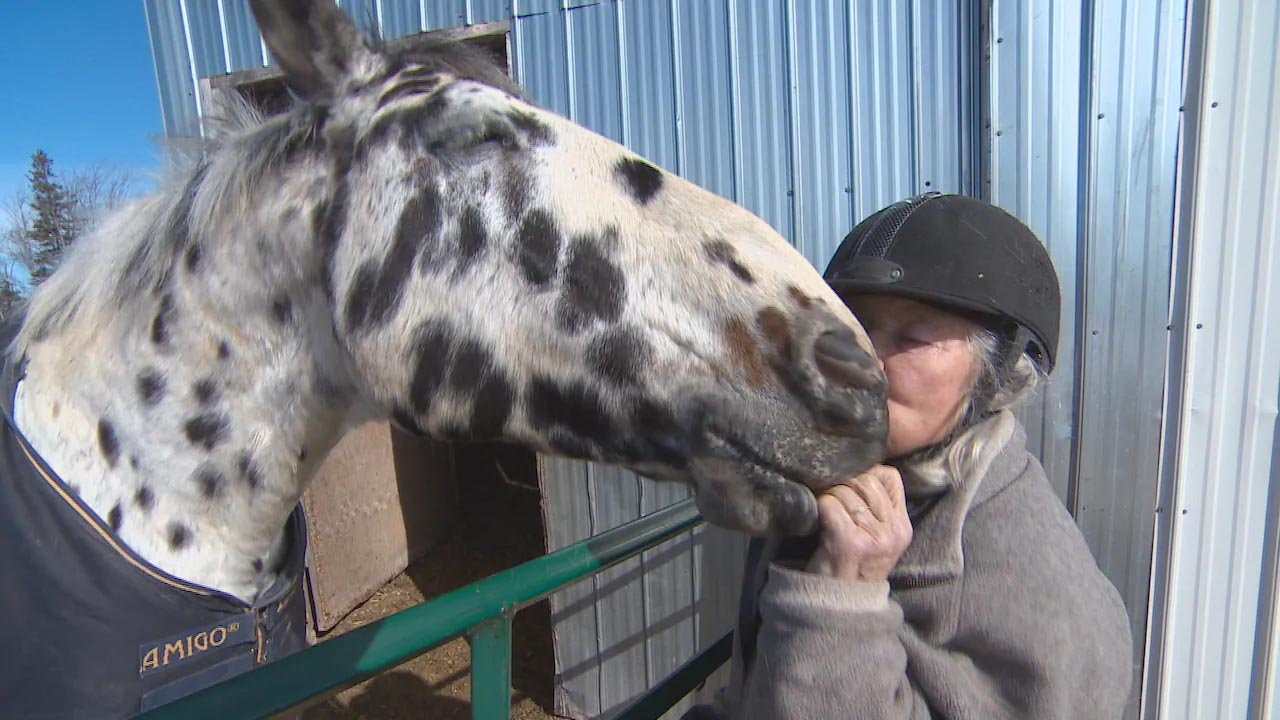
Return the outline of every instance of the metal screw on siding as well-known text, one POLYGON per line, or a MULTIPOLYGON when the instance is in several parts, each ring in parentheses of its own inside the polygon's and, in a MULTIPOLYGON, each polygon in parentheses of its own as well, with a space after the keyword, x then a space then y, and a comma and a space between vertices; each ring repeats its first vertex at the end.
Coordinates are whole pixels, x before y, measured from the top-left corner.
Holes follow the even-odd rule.
POLYGON ((924 184, 925 187, 931 187, 931 181, 925 181, 924 184))
POLYGON ((1100 113, 1097 115, 1097 119, 1102 119, 1106 116, 1102 113, 1100 113))
POLYGON ((1203 324, 1201 323, 1197 323, 1195 327, 1197 328, 1195 329, 1201 329, 1203 328, 1203 324))
POLYGON ((843 191, 847 194, 852 192, 852 187, 850 186, 845 186, 843 191))
POLYGON ((998 44, 1003 42, 1003 37, 998 37, 996 41, 998 44))
POLYGON ((1002 131, 998 130, 997 130, 995 134, 998 137, 1002 136, 1002 131))
POLYGON ((1219 103, 1215 101, 1211 103, 1211 108, 1217 108, 1219 105, 1219 103))

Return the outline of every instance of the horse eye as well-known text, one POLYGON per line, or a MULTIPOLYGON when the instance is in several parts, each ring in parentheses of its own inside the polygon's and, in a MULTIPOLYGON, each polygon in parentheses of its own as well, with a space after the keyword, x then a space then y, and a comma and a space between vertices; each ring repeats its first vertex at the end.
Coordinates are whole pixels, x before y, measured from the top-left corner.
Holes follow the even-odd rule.
POLYGON ((515 134, 512 128, 505 123, 498 121, 491 121, 486 123, 476 137, 476 146, 495 145, 505 149, 514 148, 517 143, 515 134))

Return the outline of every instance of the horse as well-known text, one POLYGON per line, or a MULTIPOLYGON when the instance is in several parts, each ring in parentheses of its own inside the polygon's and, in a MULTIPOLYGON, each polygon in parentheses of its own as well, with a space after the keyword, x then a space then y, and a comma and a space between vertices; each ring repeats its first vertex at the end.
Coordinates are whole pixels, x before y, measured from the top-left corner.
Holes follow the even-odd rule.
POLYGON ((805 534, 817 527, 815 493, 881 459, 886 428, 885 381, 865 331, 802 255, 753 213, 657 167, 631 151, 536 105, 487 56, 450 42, 398 54, 366 37, 331 0, 251 0, 260 31, 296 100, 288 112, 264 118, 233 97, 192 166, 105 220, 35 292, 9 347, 4 403, 9 433, 2 449, 7 531, 5 666, 0 695, 11 712, 135 712, 298 648, 270 642, 273 621, 296 633, 298 546, 306 544, 298 502, 321 461, 348 428, 384 418, 409 432, 446 441, 499 440, 554 454, 617 464, 652 478, 691 485, 699 510, 713 523, 755 534, 805 534), (196 600, 222 613, 204 627, 166 617, 167 607, 196 600), (232 660, 210 658, 241 640, 232 660), (72 640, 46 636, 71 625, 72 640), (152 607, 158 593, 181 596, 152 607))

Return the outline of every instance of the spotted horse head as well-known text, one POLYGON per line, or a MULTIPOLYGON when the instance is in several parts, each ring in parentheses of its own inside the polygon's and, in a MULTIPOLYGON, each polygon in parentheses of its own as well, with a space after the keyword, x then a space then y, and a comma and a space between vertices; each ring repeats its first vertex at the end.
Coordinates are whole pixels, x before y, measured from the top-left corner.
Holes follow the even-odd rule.
POLYGON ((372 405, 409 431, 444 439, 506 439, 561 455, 619 464, 651 477, 691 484, 700 510, 713 522, 755 533, 810 531, 817 521, 813 493, 881 459, 886 428, 885 381, 865 332, 802 255, 757 216, 638 157, 634 152, 533 104, 497 67, 454 43, 411 54, 393 54, 368 43, 349 19, 328 0, 253 0, 265 42, 303 102, 290 117, 311 130, 276 171, 274 180, 295 190, 261 208, 278 236, 305 236, 316 257, 339 346, 347 356, 352 380, 372 405))

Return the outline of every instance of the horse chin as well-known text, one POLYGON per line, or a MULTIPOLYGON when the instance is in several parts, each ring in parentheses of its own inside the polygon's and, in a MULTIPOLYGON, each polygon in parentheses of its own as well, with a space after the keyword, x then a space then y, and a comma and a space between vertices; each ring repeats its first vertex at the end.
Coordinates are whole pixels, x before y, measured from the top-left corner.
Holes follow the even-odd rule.
POLYGON ((808 487, 786 479, 772 472, 749 466, 740 466, 729 476, 713 477, 702 472, 696 472, 694 483, 696 505, 706 520, 715 525, 757 536, 803 536, 815 532, 819 526, 816 497, 808 487))

